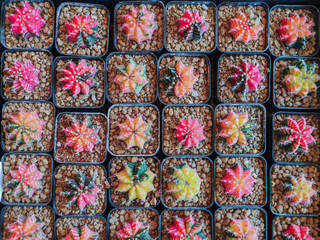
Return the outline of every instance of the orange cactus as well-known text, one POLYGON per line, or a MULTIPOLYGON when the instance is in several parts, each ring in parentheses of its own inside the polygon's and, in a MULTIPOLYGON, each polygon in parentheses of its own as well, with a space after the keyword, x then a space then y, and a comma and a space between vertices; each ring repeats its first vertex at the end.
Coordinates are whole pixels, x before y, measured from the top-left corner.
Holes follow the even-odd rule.
POLYGON ((243 218, 245 219, 233 219, 229 225, 225 228, 225 232, 227 236, 226 240, 258 240, 258 228, 250 223, 249 219, 247 218, 243 218))

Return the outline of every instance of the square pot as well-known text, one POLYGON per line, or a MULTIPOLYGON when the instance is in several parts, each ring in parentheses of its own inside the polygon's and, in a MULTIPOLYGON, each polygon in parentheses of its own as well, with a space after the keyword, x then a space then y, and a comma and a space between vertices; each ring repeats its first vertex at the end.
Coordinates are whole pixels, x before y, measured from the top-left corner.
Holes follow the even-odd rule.
POLYGON ((51 49, 53 44, 54 38, 54 32, 55 6, 51 0, 32 0, 28 1, 32 8, 36 8, 40 9, 40 13, 41 17, 45 20, 45 24, 42 27, 39 33, 39 36, 31 37, 27 39, 22 38, 18 36, 11 31, 11 24, 7 17, 15 12, 15 7, 21 8, 26 1, 22 0, 7 0, 2 3, 1 16, 1 42, 3 46, 9 49, 14 49, 18 48, 27 49, 51 49))
POLYGON ((276 5, 270 9, 269 21, 270 27, 270 52, 275 56, 314 56, 318 53, 319 49, 319 10, 315 6, 309 5, 276 5), (279 25, 281 20, 286 17, 290 17, 294 13, 299 15, 299 17, 303 15, 307 17, 307 22, 312 24, 311 30, 313 33, 312 37, 307 41, 305 47, 302 49, 289 48, 289 49, 285 47, 284 43, 279 40, 279 36, 277 32, 279 25))
POLYGON ((273 153, 273 159, 277 162, 303 162, 318 163, 320 160, 320 141, 319 143, 320 135, 320 115, 315 113, 295 112, 289 113, 291 112, 278 112, 273 115, 273 150, 272 155, 273 153), (312 134, 316 141, 313 143, 308 144, 308 148, 309 148, 308 152, 298 151, 293 154, 288 153, 285 148, 278 145, 279 134, 277 130, 279 128, 283 125, 283 121, 288 118, 289 117, 295 120, 301 119, 303 116, 307 120, 306 124, 314 127, 312 134))
POLYGON ((106 158, 107 127, 108 123, 106 116, 102 113, 80 113, 64 112, 57 115, 56 119, 55 128, 56 129, 55 134, 54 157, 55 160, 60 163, 67 162, 78 162, 96 164, 104 162, 106 158), (67 137, 65 133, 65 129, 72 127, 73 119, 79 121, 83 124, 87 117, 91 122, 92 126, 89 126, 89 128, 94 128, 99 129, 95 135, 96 137, 100 137, 98 141, 94 143, 95 145, 91 151, 85 150, 78 152, 72 147, 66 145, 67 137))
POLYGON ((194 1, 190 2, 180 1, 170 1, 166 6, 167 15, 166 26, 166 43, 165 47, 169 52, 173 52, 177 51, 182 52, 203 52, 210 53, 215 49, 216 45, 215 32, 216 22, 216 6, 213 2, 207 1, 194 1), (193 12, 198 12, 200 16, 205 17, 205 21, 208 25, 208 29, 202 36, 201 40, 197 41, 192 40, 187 42, 178 31, 179 29, 178 20, 183 16, 186 11, 193 12))
POLYGON ((49 102, 45 101, 37 101, 39 102, 31 101, 12 101, 4 104, 2 111, 2 123, 1 121, 2 129, 2 141, 1 143, 2 147, 5 151, 30 152, 30 151, 35 152, 47 152, 51 151, 53 147, 54 125, 55 110, 53 104, 49 102), (30 145, 23 143, 17 145, 14 140, 8 139, 8 132, 4 129, 10 122, 10 116, 19 114, 20 109, 30 113, 34 111, 37 113, 38 117, 44 124, 42 128, 42 135, 40 141, 35 141, 30 145))
POLYGON ((108 141, 108 151, 112 154, 116 156, 152 156, 156 154, 159 150, 160 146, 160 116, 158 108, 153 105, 149 104, 121 104, 113 105, 108 111, 109 126, 108 141), (127 116, 133 118, 137 118, 140 116, 142 116, 144 122, 151 125, 150 131, 151 137, 144 145, 142 150, 138 146, 134 146, 129 149, 124 141, 118 139, 120 132, 119 124, 124 124, 126 120, 127 116))
POLYGON ((51 98, 52 92, 52 67, 53 57, 50 51, 44 50, 30 50, 26 51, 20 50, 7 50, 2 53, 1 60, 1 77, 2 81, 1 88, 1 93, 2 97, 6 100, 47 100, 51 98), (39 73, 38 78, 39 82, 30 93, 21 88, 19 91, 13 91, 13 82, 6 79, 12 79, 10 74, 6 70, 15 66, 16 61, 19 61, 25 63, 29 61, 33 64, 33 66, 39 73))
MULTIPOLYGON (((159 71, 158 80, 158 89, 159 97, 160 101, 164 104, 199 104, 208 102, 211 96, 211 64, 209 58, 204 54, 180 53, 172 53, 168 54, 165 54, 160 57, 158 61, 158 67, 159 71), (178 62, 182 62, 186 67, 193 67, 193 74, 198 80, 194 83, 192 92, 188 93, 187 92, 181 97, 176 96, 174 92, 169 94, 163 83, 161 79, 165 76, 168 67, 174 67, 178 62)), ((179 76, 179 82, 182 81, 179 76)))
POLYGON ((51 201, 52 197, 52 179, 53 165, 53 161, 50 155, 46 154, 5 154, 2 158, 3 170, 3 187, 2 185, 4 191, 1 199, 3 204, 11 205, 30 204, 34 204, 43 205, 47 204, 51 201), (10 171, 19 169, 20 164, 23 164, 29 166, 33 164, 37 167, 37 170, 44 174, 42 180, 42 184, 43 188, 36 191, 31 197, 27 197, 25 193, 21 195, 15 196, 13 195, 14 188, 7 185, 13 178, 10 171))
POLYGON ((56 37, 55 46, 59 53, 65 55, 78 55, 85 56, 83 55, 98 56, 104 56, 108 49, 110 21, 110 15, 108 9, 104 5, 96 4, 83 3, 71 2, 64 2, 60 4, 57 10, 56 25, 56 37), (78 47, 76 42, 74 43, 68 39, 66 24, 70 22, 76 16, 88 16, 99 25, 97 31, 100 36, 90 47, 78 47))
MULTIPOLYGON (((260 103, 264 103, 268 101, 270 93, 270 85, 271 65, 271 61, 270 57, 266 54, 259 54, 244 53, 240 54, 223 54, 220 58, 218 62, 217 93, 218 91, 217 97, 219 101, 224 102, 237 102, 260 103), (248 92, 244 95, 243 89, 240 91, 233 89, 236 83, 232 83, 231 78, 233 71, 235 66, 242 68, 241 65, 245 62, 257 66, 263 78, 256 89, 252 91, 248 92)), ((250 72, 247 73, 250 74, 250 72)))
POLYGON ((107 80, 106 84, 107 90, 106 89, 108 99, 112 104, 117 103, 152 103, 156 100, 157 96, 157 58, 154 54, 150 53, 128 52, 114 52, 109 54, 106 61, 107 80), (123 93, 119 85, 114 81, 117 75, 117 66, 124 66, 131 58, 136 64, 142 65, 146 67, 146 76, 149 82, 142 88, 138 94, 132 92, 128 93, 123 93))
MULTIPOLYGON (((155 157, 145 157, 147 158, 139 157, 114 157, 109 163, 109 172, 110 184, 109 199, 111 203, 114 207, 127 207, 131 206, 138 207, 155 207, 159 204, 160 200, 161 190, 161 176, 160 161, 155 157), (153 182, 154 190, 148 192, 145 201, 136 197, 135 199, 131 201, 127 199, 128 192, 121 192, 117 189, 119 185, 119 181, 117 175, 121 172, 126 168, 128 162, 136 164, 140 164, 144 162, 144 160, 147 166, 147 170, 145 171, 150 171, 155 174, 155 178, 153 182)), ((136 189, 136 194, 138 191, 136 189)))

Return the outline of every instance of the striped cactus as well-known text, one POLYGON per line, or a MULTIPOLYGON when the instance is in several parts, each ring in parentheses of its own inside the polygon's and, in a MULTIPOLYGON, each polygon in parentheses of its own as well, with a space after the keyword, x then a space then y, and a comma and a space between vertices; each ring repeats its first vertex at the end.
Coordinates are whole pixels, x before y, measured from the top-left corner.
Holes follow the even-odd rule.
POLYGON ((149 226, 147 226, 143 225, 138 219, 135 220, 131 222, 126 222, 123 227, 124 228, 120 229, 117 233, 117 236, 118 240, 153 240, 153 239, 149 234, 149 226))
POLYGON ((190 41, 190 40, 199 41, 202 39, 203 33, 207 31, 208 29, 208 25, 205 21, 205 17, 204 16, 200 16, 198 11, 194 12, 192 12, 186 11, 182 17, 178 20, 179 28, 178 32, 182 35, 185 40, 190 41))
POLYGON ((99 233, 91 230, 86 224, 83 226, 72 227, 69 234, 62 239, 64 240, 97 240, 99 237, 99 233))
POLYGON ((309 227, 301 225, 296 225, 298 224, 291 223, 288 228, 284 231, 282 232, 282 236, 284 240, 315 240, 309 233, 309 227))
POLYGON ((227 236, 226 240, 259 240, 258 234, 258 230, 259 230, 256 226, 252 225, 249 219, 247 218, 243 218, 245 219, 233 219, 228 226, 224 230, 227 236))

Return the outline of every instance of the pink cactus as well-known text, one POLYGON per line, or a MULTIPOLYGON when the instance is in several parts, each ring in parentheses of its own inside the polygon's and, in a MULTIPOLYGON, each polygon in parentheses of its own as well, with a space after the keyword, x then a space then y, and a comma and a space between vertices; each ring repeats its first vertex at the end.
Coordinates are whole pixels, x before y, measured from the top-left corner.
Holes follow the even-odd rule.
POLYGON ((99 233, 92 230, 85 224, 86 225, 82 226, 72 227, 69 234, 62 239, 64 240, 97 240, 99 237, 99 233))
POLYGON ((284 231, 282 233, 283 238, 286 240, 314 240, 314 239, 309 233, 309 228, 306 226, 299 225, 292 223, 291 223, 288 228, 284 231))
POLYGON ((203 131, 204 127, 199 123, 197 119, 187 118, 189 119, 182 120, 176 128, 176 133, 175 135, 180 144, 184 145, 188 148, 193 147, 198 147, 200 141, 204 140, 205 138, 203 131))
POLYGON ((192 12, 186 11, 182 17, 178 20, 179 28, 178 32, 182 35, 185 40, 193 40, 197 41, 201 40, 203 33, 207 31, 208 29, 208 25, 205 21, 205 17, 204 16, 200 16, 198 11, 194 12, 192 12))
POLYGON ((135 220, 131 222, 127 222, 123 225, 125 226, 117 232, 117 239, 120 240, 153 240, 148 233, 149 231, 149 226, 147 226, 143 225, 138 219, 135 220))
POLYGON ((227 236, 226 240, 259 240, 258 235, 258 229, 256 226, 252 225, 249 219, 247 218, 243 218, 245 219, 233 219, 230 223, 225 229, 225 232, 227 236))

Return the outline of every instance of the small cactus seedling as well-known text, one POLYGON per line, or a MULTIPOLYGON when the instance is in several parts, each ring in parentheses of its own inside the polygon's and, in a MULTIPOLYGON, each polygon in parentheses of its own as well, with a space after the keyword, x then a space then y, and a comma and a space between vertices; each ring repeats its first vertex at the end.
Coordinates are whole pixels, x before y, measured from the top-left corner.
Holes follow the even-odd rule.
POLYGON ((4 82, 8 82, 12 83, 12 92, 17 93, 21 90, 23 90, 28 93, 32 92, 32 91, 39 83, 39 70, 35 68, 33 64, 29 61, 23 62, 17 60, 14 65, 15 66, 5 69, 5 71, 10 75, 8 78, 4 79, 4 82))
POLYGON ((164 85, 164 88, 167 94, 173 95, 173 94, 180 98, 184 96, 187 93, 192 93, 193 91, 193 85, 198 81, 197 77, 193 74, 193 67, 191 66, 187 66, 183 63, 180 60, 179 62, 174 65, 176 66, 169 66, 167 67, 165 75, 161 77, 161 80, 164 85))
POLYGON ((85 211, 85 207, 89 204, 95 204, 97 194, 101 191, 100 190, 99 188, 95 183, 97 176, 98 176, 96 171, 92 177, 90 177, 86 176, 82 171, 78 171, 76 176, 73 178, 66 178, 66 183, 68 187, 66 191, 61 192, 61 195, 66 196, 70 199, 69 200, 67 204, 67 207, 72 207, 70 206, 77 205, 82 213, 85 211))
POLYGON ((295 224, 293 223, 291 223, 288 228, 284 231, 282 232, 282 236, 284 240, 314 240, 314 239, 309 233, 309 227, 295 224))
POLYGON ((120 129, 120 133, 117 139, 125 141, 128 150, 129 149, 135 146, 140 147, 138 148, 143 149, 146 142, 152 139, 152 137, 150 131, 151 127, 151 123, 146 123, 143 119, 142 115, 140 115, 140 116, 136 118, 132 118, 128 115, 124 123, 117 125, 120 129))
POLYGON ((41 17, 40 13, 40 9, 34 8, 28 3, 30 2, 24 2, 23 6, 20 8, 16 7, 15 9, 15 13, 12 14, 8 16, 8 20, 10 21, 11 25, 11 31, 16 34, 20 35, 24 38, 27 39, 32 36, 38 36, 42 27, 45 23, 45 20, 41 17))
POLYGON ((192 12, 186 11, 182 17, 178 20, 179 29, 178 31, 182 36, 185 40, 189 41, 192 40, 199 41, 202 39, 203 33, 207 31, 208 29, 208 25, 205 21, 205 17, 204 16, 200 16, 198 11, 194 12, 192 12))
POLYGON ((299 177, 295 177, 290 175, 285 179, 283 183, 284 185, 284 197, 289 199, 291 200, 293 204, 299 204, 310 205, 311 203, 311 199, 316 193, 316 192, 312 187, 313 183, 312 181, 308 181, 304 176, 305 175, 300 175, 299 177))
POLYGON ((19 214, 16 221, 10 224, 8 224, 8 230, 10 231, 10 235, 8 239, 13 240, 44 240, 48 238, 46 236, 42 229, 44 227, 45 223, 38 221, 35 215, 30 215, 32 216, 26 217, 21 214, 19 214))
POLYGON ((90 17, 91 16, 74 16, 71 22, 67 23, 66 26, 68 38, 71 42, 75 43, 76 42, 78 47, 90 47, 94 44, 97 39, 101 38, 101 37, 98 32, 98 23, 94 22, 90 17))
POLYGON ((230 168, 226 170, 225 176, 223 177, 222 182, 224 184, 225 188, 227 194, 231 194, 237 197, 238 198, 242 198, 243 195, 252 193, 252 185, 254 184, 255 180, 251 175, 251 170, 249 169, 245 169, 240 165, 238 163, 234 169, 230 168))
POLYGON ((149 234, 149 226, 146 226, 138 220, 137 219, 131 222, 126 222, 123 227, 123 228, 118 231, 117 234, 117 239, 120 240, 153 240, 153 239, 149 234))
POLYGON ((149 81, 146 74, 146 67, 147 66, 138 64, 132 59, 131 59, 127 61, 125 65, 121 65, 117 66, 117 74, 114 80, 115 83, 119 85, 120 88, 123 93, 134 93, 138 96, 142 89, 149 81))
POLYGON ((89 94, 89 89, 97 84, 95 77, 97 70, 95 67, 87 66, 86 61, 84 60, 80 60, 78 64, 74 64, 71 60, 68 69, 63 69, 62 72, 65 76, 58 81, 64 83, 64 87, 62 87, 66 90, 71 90, 74 96, 76 96, 81 93, 85 94, 85 95, 89 94))
POLYGON ((125 194, 127 200, 132 201, 137 198, 143 201, 145 201, 148 193, 154 190, 154 186, 153 182, 156 174, 149 170, 145 161, 141 163, 134 163, 127 161, 125 167, 125 169, 120 172, 116 175, 118 179, 119 183, 117 189, 119 191, 125 194))
POLYGON ((232 111, 230 111, 227 117, 220 121, 220 124, 221 128, 222 128, 218 134, 218 136, 225 138, 226 138, 227 145, 232 146, 238 143, 238 145, 242 147, 246 145, 247 143, 247 138, 253 138, 254 136, 251 130, 253 130, 255 126, 255 124, 251 122, 248 122, 249 118, 248 113, 246 112, 239 114, 232 111))
POLYGON ((308 64, 303 60, 299 60, 296 64, 286 67, 284 71, 285 76, 283 80, 283 82, 286 86, 287 88, 287 92, 290 94, 296 95, 303 98, 307 96, 309 93, 316 92, 317 88, 316 83, 320 80, 320 76, 316 72, 316 64, 314 63, 308 64))
POLYGON ((42 189, 43 187, 43 178, 44 174, 38 170, 38 169, 35 164, 33 164, 29 166, 23 164, 19 164, 18 170, 12 170, 10 173, 12 178, 6 185, 10 187, 14 188, 13 196, 16 197, 16 196, 25 195, 30 198, 31 198, 36 191, 42 189))
POLYGON ((201 180, 199 176, 196 171, 190 167, 185 163, 186 164, 177 165, 179 166, 170 167, 168 171, 169 175, 169 179, 166 179, 168 188, 168 191, 172 193, 172 194, 176 200, 192 200, 200 191, 201 180))
POLYGON ((200 141, 204 140, 205 138, 203 131, 204 127, 199 123, 197 119, 187 118, 189 119, 182 120, 176 128, 176 133, 175 135, 180 144, 187 147, 187 148, 194 147, 198 147, 200 141))
POLYGON ((91 230, 86 224, 83 226, 72 227, 69 234, 62 239, 64 240, 97 240, 99 237, 99 233, 91 230))
POLYGON ((202 231, 203 226, 204 225, 195 221, 192 215, 189 216, 185 218, 183 218, 176 217, 174 222, 167 230, 170 236, 170 240, 206 240, 207 238, 202 231))
POLYGON ((307 17, 305 16, 300 16, 297 14, 293 14, 289 17, 283 18, 280 22, 280 24, 277 30, 278 36, 280 41, 284 43, 287 48, 290 48, 303 49, 308 39, 312 37, 313 33, 310 31, 312 26, 312 24, 311 23, 307 23, 307 17))
POLYGON ((124 24, 123 23, 122 29, 126 34, 129 40, 132 40, 140 44, 141 43, 145 41, 149 40, 153 37, 152 36, 157 28, 157 25, 155 21, 155 17, 153 13, 149 12, 146 7, 147 6, 143 6, 142 9, 138 9, 134 7, 131 8, 129 14, 127 14, 123 16, 123 20, 124 24))
POLYGON ((246 13, 238 12, 235 18, 230 19, 230 29, 229 33, 232 35, 235 40, 236 41, 240 41, 246 44, 250 41, 253 40, 257 40, 259 32, 262 31, 263 27, 260 23, 260 17, 255 16, 252 12, 248 12, 246 13))
POLYGON ((263 78, 260 72, 259 67, 258 65, 254 65, 247 62, 243 62, 241 65, 237 66, 233 66, 232 73, 230 77, 231 83, 232 81, 233 86, 232 90, 241 91, 245 96, 247 92, 256 91, 260 82, 263 78))
POLYGON ((259 240, 258 235, 258 228, 250 223, 250 222, 248 218, 243 218, 245 219, 233 219, 230 223, 224 230, 227 236, 226 240, 259 240))
POLYGON ((6 129, 9 133, 8 135, 8 139, 13 140, 17 143, 15 144, 25 143, 26 145, 30 145, 35 141, 39 141, 41 138, 42 133, 42 129, 44 125, 44 122, 39 118, 37 113, 36 111, 32 112, 27 112, 21 109, 18 114, 19 115, 11 115, 10 118, 10 122, 6 129))
POLYGON ((315 128, 312 126, 306 124, 306 119, 302 117, 301 119, 295 120, 291 118, 287 118, 282 122, 282 126, 277 129, 277 130, 279 134, 278 144, 279 146, 284 148, 289 154, 295 154, 297 151, 308 152, 309 148, 309 144, 311 144, 315 142, 315 140, 312 134, 315 128))

